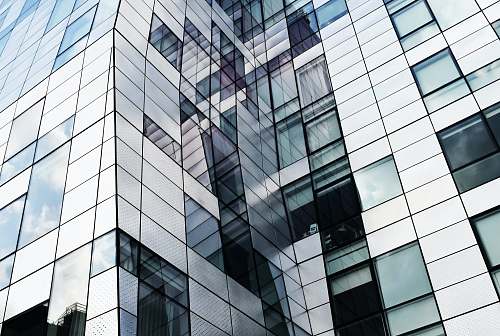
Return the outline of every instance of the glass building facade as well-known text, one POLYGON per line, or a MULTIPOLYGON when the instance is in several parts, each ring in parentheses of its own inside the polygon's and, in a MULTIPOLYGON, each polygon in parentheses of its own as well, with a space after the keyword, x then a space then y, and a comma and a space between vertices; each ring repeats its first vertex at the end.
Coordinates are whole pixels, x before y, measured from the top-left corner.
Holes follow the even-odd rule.
POLYGON ((500 0, 0 0, 0 336, 500 336, 500 0))

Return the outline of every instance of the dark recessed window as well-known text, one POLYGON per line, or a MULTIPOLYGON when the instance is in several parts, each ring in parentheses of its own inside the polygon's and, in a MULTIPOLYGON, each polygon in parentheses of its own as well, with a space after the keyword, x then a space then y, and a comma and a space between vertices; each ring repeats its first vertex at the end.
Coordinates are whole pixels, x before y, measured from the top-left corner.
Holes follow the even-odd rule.
POLYGON ((500 172, 498 168, 500 164, 500 104, 459 122, 438 133, 438 138, 441 144, 443 151, 456 183, 460 192, 464 192, 496 178, 500 176, 500 172))

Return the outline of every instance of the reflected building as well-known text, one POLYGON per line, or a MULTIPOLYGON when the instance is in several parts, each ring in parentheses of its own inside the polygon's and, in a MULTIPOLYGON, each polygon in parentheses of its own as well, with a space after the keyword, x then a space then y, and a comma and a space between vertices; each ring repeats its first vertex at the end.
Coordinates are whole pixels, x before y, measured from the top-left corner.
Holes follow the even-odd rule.
POLYGON ((500 335, 500 257, 498 240, 500 227, 500 0, 0 0, 0 336, 469 336, 500 335))

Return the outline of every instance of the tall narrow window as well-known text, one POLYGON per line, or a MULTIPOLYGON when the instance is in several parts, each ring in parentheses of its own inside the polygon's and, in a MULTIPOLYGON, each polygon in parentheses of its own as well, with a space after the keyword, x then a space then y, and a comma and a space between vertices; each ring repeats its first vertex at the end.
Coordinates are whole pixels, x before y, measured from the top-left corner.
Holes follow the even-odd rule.
POLYGON ((278 154, 279 152, 280 166, 283 168, 297 161, 306 155, 306 150, 302 122, 301 114, 295 114, 277 124, 278 154))
POLYGON ((331 83, 326 63, 325 58, 322 56, 303 66, 296 71, 297 77, 300 101, 302 106, 306 106, 329 93, 332 91, 331 83))

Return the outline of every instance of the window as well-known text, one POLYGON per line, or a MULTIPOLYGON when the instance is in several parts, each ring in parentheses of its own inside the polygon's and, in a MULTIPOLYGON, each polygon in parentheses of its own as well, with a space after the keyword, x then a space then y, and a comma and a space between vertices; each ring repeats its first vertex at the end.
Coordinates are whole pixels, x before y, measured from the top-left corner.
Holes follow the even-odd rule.
POLYGON ((375 265, 382 295, 385 308, 389 308, 399 304, 431 292, 431 288, 418 244, 412 244, 398 249, 376 258, 375 265))
POLYGON ((462 0, 458 1, 454 0, 428 0, 430 6, 442 30, 446 29, 465 19, 466 18, 471 16, 479 11, 479 7, 477 5, 475 0, 462 0))
POLYGON ((117 232, 113 231, 100 237, 93 242, 92 256, 91 275, 93 276, 102 272, 116 265, 116 233, 117 232))
POLYGON ((339 124, 337 118, 337 114, 335 110, 334 110, 317 118, 310 122, 306 126, 306 131, 308 142, 310 152, 313 152, 330 143, 340 138, 341 136, 339 124))
POLYGON ((294 240, 299 240, 307 236, 310 232, 315 233, 317 232, 317 224, 314 203, 314 199, 311 185, 310 178, 305 178, 294 183, 284 188, 283 193, 288 215, 288 219, 290 223, 293 235, 294 235, 294 240))
POLYGON ((496 285, 498 291, 500 292, 500 246, 498 243, 498 238, 500 234, 500 210, 496 210, 486 214, 472 220, 472 227, 480 247, 496 285))
POLYGON ((21 336, 44 335, 46 334, 47 324, 47 316, 48 306, 46 302, 45 302, 15 316, 8 320, 4 321, 1 331, 1 336, 21 336))
POLYGON ((69 15, 70 15, 73 9, 75 2, 75 0, 57 0, 48 23, 46 27, 46 31, 50 30, 59 23, 65 18, 69 15))
POLYGON ((418 29, 425 25, 433 20, 432 16, 426 3, 424 0, 420 0, 414 2, 399 10, 395 13, 391 15, 396 31, 399 37, 403 38, 418 29))
POLYGON ((347 8, 345 0, 331 0, 326 3, 318 8, 316 11, 317 18, 320 29, 325 27, 347 13, 347 8))
POLYGON ((324 56, 321 56, 296 70, 300 101, 302 106, 304 107, 331 92, 332 88, 324 56))
POLYGON ((424 97, 424 102, 429 113, 435 111, 444 106, 469 94, 470 90, 465 80, 461 75, 457 66, 449 49, 446 49, 413 66, 412 70, 421 93, 424 97))
POLYGON ((309 49, 320 42, 320 38, 318 32, 319 29, 312 2, 309 3, 296 11, 287 17, 288 30, 290 43, 292 50, 293 57, 294 57, 309 49))
POLYGON ((426 95, 460 77, 460 74, 449 50, 445 49, 429 58, 414 66, 413 65, 413 70, 422 95, 426 95))
POLYGON ((96 5, 89 10, 73 22, 67 27, 63 38, 59 48, 58 55, 54 64, 54 71, 70 60, 85 48, 87 42, 87 38, 91 30, 97 7, 96 5))
POLYGON ((23 196, 8 205, 0 210, 0 230, 2 233, 0 236, 0 259, 11 253, 15 251, 20 228, 24 204, 25 200, 25 196, 23 196))
POLYGON ((500 176, 500 171, 497 169, 500 164, 500 103, 480 113, 475 115, 447 128, 438 133, 438 137, 449 166, 458 188, 460 192, 464 192, 496 178, 500 176))
POLYGON ((149 42, 178 70, 180 70, 181 61, 182 43, 180 39, 153 13, 153 17, 149 42))
POLYGON ((0 290, 4 288, 9 285, 11 278, 12 271, 14 259, 14 254, 13 254, 8 257, 0 261, 0 290))
POLYGON ((274 63, 285 63, 270 72, 271 86, 271 91, 276 121, 278 121, 293 113, 298 110, 298 103, 295 99, 297 96, 297 88, 295 78, 295 74, 292 62, 285 62, 292 56, 287 53, 282 54, 270 62, 271 70, 274 63), (288 108, 287 105, 296 105, 288 108))
POLYGON ((55 263, 52 288, 48 313, 48 322, 49 334, 55 335, 60 334, 64 334, 64 330, 84 330, 85 325, 87 294, 89 279, 91 244, 87 244, 73 252, 60 259, 55 263))
POLYGON ((500 59, 499 59, 481 68, 466 76, 466 79, 472 90, 475 91, 499 79, 500 79, 500 59))
POLYGON ((16 175, 21 172, 25 169, 32 165, 35 151, 35 142, 29 146, 4 163, 1 168, 0 183, 1 184, 9 180, 16 175))
POLYGON ((303 158, 306 154, 306 150, 301 115, 297 113, 286 119, 281 121, 276 125, 278 145, 278 151, 280 163, 280 167, 283 168, 303 158))
POLYGON ((37 139, 41 119, 44 103, 43 99, 34 105, 17 117, 13 121, 5 155, 6 160, 23 149, 37 139))
POLYGON ((19 247, 24 246, 30 242, 57 227, 59 223, 65 184, 69 153, 69 144, 67 144, 33 166, 32 174, 27 196, 26 202, 19 240, 19 247))
POLYGON ((360 197, 363 211, 380 204, 401 194, 402 190, 395 164, 391 155, 362 169, 354 173, 356 184, 360 197))

